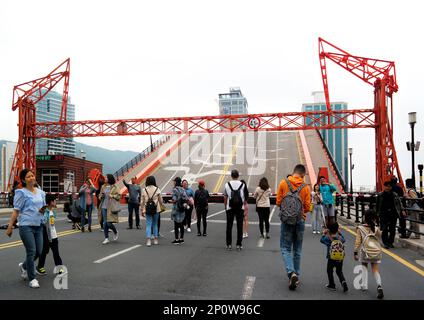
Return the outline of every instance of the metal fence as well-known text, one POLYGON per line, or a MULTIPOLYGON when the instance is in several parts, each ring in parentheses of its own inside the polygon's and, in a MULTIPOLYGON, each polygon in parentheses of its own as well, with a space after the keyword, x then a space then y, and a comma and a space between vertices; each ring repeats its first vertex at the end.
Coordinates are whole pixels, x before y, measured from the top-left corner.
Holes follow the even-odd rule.
POLYGON ((150 146, 145 149, 132 159, 129 161, 119 169, 113 174, 117 181, 118 180, 128 172, 135 166, 137 165, 144 159, 152 152, 169 140, 172 137, 168 135, 156 141, 150 146))
POLYGON ((0 208, 7 208, 11 207, 9 203, 9 193, 7 193, 1 192, 0 195, 0 208))
MULTIPOLYGON (((377 194, 356 194, 352 195, 342 194, 344 195, 338 194, 336 197, 336 208, 339 215, 349 220, 354 219, 355 223, 362 223, 364 214, 367 209, 376 210, 376 206, 377 194)), ((420 231, 414 230, 411 228, 416 222, 419 226, 424 224, 424 211, 422 208, 418 209, 413 209, 411 204, 414 202, 419 203, 423 203, 423 198, 412 199, 403 197, 401 199, 402 207, 402 211, 406 212, 405 220, 411 224, 406 229, 406 233, 412 233, 424 235, 424 233, 420 231)), ((396 228, 401 229, 399 222, 396 228)))

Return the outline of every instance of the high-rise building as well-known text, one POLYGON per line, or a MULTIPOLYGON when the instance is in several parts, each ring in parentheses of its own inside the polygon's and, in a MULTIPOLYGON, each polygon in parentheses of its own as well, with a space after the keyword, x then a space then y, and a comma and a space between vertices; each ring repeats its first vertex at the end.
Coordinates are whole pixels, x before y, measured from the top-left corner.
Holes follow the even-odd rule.
MULTIPOLYGON (((338 168, 340 173, 344 180, 345 185, 348 185, 349 180, 348 151, 348 129, 327 129, 325 130, 320 130, 321 135, 338 168)), ((302 112, 319 111, 326 111, 327 107, 326 106, 324 94, 318 91, 311 94, 314 96, 314 103, 304 103, 302 106, 302 112)), ((348 103, 344 102, 331 102, 331 110, 348 110, 348 103)), ((335 124, 335 119, 331 118, 331 123, 335 124)), ((308 125, 312 120, 307 120, 308 125)))
MULTIPOLYGON (((36 106, 36 122, 55 122, 60 120, 62 100, 62 95, 51 90, 36 106)), ((41 139, 37 139, 36 144, 36 154, 39 155, 58 154, 74 156, 76 155, 76 150, 75 143, 72 138, 43 138, 41 139)), ((67 117, 67 121, 75 121, 75 105, 70 103, 70 99, 68 96, 67 117)))
POLYGON ((239 87, 232 87, 228 93, 219 94, 219 115, 244 114, 248 114, 248 106, 247 99, 243 95, 239 87))
POLYGON ((7 190, 10 172, 12 166, 17 143, 13 142, 5 142, 0 146, 1 148, 1 173, 0 190, 4 192, 8 191, 7 190))

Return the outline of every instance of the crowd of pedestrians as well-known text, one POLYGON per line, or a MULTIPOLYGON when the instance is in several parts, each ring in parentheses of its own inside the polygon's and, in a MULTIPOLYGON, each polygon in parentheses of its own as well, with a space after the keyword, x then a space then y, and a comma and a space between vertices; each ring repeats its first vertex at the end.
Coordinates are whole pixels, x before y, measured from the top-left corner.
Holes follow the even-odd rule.
MULTIPOLYGON (((295 290, 300 284, 302 249, 307 215, 311 214, 312 234, 321 234, 320 242, 326 246, 327 273, 328 281, 326 288, 335 292, 334 269, 344 293, 349 290, 343 271, 343 262, 346 256, 345 249, 346 240, 336 219, 335 202, 333 194, 337 191, 334 184, 330 184, 325 177, 321 176, 311 190, 305 181, 306 169, 304 165, 300 164, 294 167, 292 174, 281 180, 276 191, 276 204, 281 222, 280 231, 280 247, 290 290, 295 290)), ((22 278, 29 280, 29 286, 33 288, 40 287, 35 275, 46 275, 45 263, 48 252, 52 250, 55 267, 55 272, 60 275, 65 273, 59 250, 58 236, 55 225, 56 215, 56 197, 50 194, 46 195, 36 184, 34 172, 25 168, 20 174, 22 188, 16 188, 14 196, 14 211, 8 225, 7 235, 11 236, 17 220, 19 225, 19 233, 26 251, 26 260, 19 264, 22 278)), ((357 227, 353 258, 361 263, 362 275, 361 289, 366 291, 368 287, 366 275, 369 264, 377 285, 377 297, 381 300, 384 296, 379 268, 382 258, 382 245, 387 249, 394 248, 397 218, 405 220, 406 214, 404 207, 412 209, 412 218, 419 219, 413 212, 419 209, 417 202, 417 194, 413 187, 412 180, 407 179, 406 204, 402 207, 401 198, 403 191, 394 180, 385 182, 383 191, 377 195, 375 210, 366 210, 363 223, 357 227)), ((98 219, 104 235, 103 244, 109 244, 109 233, 112 232, 112 241, 118 241, 119 233, 115 225, 119 222, 120 203, 122 196, 113 175, 107 174, 96 189, 89 177, 79 189, 77 198, 68 207, 70 220, 84 233, 86 224, 88 232, 92 232, 92 213, 96 202, 99 214, 98 219)), ((184 235, 191 232, 192 218, 196 218, 197 236, 207 237, 207 219, 210 196, 203 179, 198 181, 198 188, 195 192, 186 181, 176 176, 171 198, 168 202, 172 204, 171 219, 174 224, 175 245, 185 244, 184 235)), ((157 186, 155 177, 148 176, 144 188, 137 184, 137 178, 131 178, 131 184, 123 181, 128 191, 128 229, 133 229, 134 215, 136 228, 141 229, 140 211, 146 222, 146 246, 159 245, 160 214, 166 210, 162 192, 157 186)), ((231 251, 233 247, 233 225, 236 220, 236 239, 235 244, 237 251, 243 250, 243 239, 248 237, 248 201, 250 196, 246 182, 240 179, 240 173, 234 168, 231 172, 231 179, 224 186, 223 194, 226 217, 226 250, 231 251)), ((263 239, 270 239, 271 188, 266 177, 262 177, 252 195, 259 221, 258 238, 263 239)), ((409 234, 406 234, 406 223, 400 221, 400 233, 403 238, 415 233, 415 238, 419 237, 419 224, 411 221, 409 234)))

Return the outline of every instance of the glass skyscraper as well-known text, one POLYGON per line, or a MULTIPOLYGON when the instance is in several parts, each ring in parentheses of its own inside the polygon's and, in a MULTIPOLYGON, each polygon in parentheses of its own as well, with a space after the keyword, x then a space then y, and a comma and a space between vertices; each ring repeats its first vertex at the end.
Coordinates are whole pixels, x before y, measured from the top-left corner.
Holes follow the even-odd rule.
MULTIPOLYGON (((345 185, 348 185, 349 180, 348 151, 348 129, 333 129, 329 130, 320 130, 321 135, 329 150, 338 168, 340 173, 344 180, 345 185)), ((306 103, 302 105, 302 112, 319 111, 326 111, 326 104, 321 97, 320 101, 316 101, 313 103, 306 103)), ((347 110, 349 105, 345 102, 331 102, 331 110, 347 110)), ((335 119, 331 118, 331 123, 335 123, 335 119)), ((308 124, 311 122, 310 120, 306 123, 308 124)))
MULTIPOLYGON (((36 106, 36 122, 55 122, 60 120, 62 99, 62 95, 51 90, 36 106)), ((73 138, 44 138, 36 140, 36 155, 60 154, 73 156, 76 157, 76 147, 73 138)), ((67 117, 67 121, 75 121, 75 105, 70 103, 70 99, 68 96, 67 117)))
POLYGON ((244 114, 248 114, 248 106, 247 99, 243 95, 239 87, 231 87, 229 93, 219 94, 219 115, 244 114))

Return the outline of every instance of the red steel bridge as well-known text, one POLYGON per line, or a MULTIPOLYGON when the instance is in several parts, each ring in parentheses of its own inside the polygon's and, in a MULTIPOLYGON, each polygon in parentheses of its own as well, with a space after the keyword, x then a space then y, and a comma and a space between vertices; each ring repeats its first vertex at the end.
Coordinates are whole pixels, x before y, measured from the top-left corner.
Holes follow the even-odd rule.
POLYGON ((70 75, 70 58, 66 60, 44 77, 15 86, 13 92, 12 110, 18 110, 19 116, 18 126, 19 130, 17 147, 9 181, 9 185, 18 180, 18 172, 25 167, 36 169, 35 142, 38 138, 118 136, 172 134, 207 133, 245 131, 277 131, 352 128, 375 128, 376 187, 378 191, 383 190, 383 183, 394 175, 398 177, 401 185, 403 182, 393 141, 393 95, 398 89, 394 62, 352 55, 319 37, 319 59, 327 107, 326 111, 310 112, 266 113, 242 115, 178 117, 131 119, 66 121, 70 75), (374 87, 374 105, 373 109, 332 110, 330 104, 329 84, 327 70, 327 61, 332 61, 367 83, 374 87), (36 122, 36 104, 41 100, 63 79, 63 96, 60 120, 56 122, 36 122))

